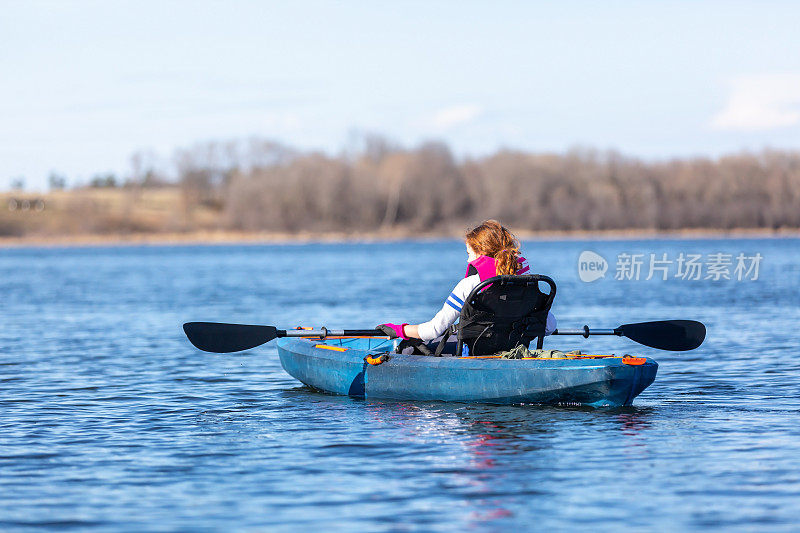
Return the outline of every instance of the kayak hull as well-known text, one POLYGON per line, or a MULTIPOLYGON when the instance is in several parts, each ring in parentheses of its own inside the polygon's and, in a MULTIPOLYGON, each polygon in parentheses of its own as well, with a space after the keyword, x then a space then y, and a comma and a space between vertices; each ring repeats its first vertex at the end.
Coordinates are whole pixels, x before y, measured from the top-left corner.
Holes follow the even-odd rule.
POLYGON ((393 351, 396 342, 383 339, 329 339, 324 342, 294 338, 281 338, 277 342, 281 364, 287 373, 310 387, 330 393, 375 399, 470 402, 505 404, 537 403, 600 406, 629 406, 634 398, 655 380, 658 364, 648 358, 642 365, 625 364, 620 357, 605 356, 553 359, 526 359, 516 360, 476 357, 437 357, 391 354, 389 360, 377 365, 370 365, 364 360, 367 356, 393 351))

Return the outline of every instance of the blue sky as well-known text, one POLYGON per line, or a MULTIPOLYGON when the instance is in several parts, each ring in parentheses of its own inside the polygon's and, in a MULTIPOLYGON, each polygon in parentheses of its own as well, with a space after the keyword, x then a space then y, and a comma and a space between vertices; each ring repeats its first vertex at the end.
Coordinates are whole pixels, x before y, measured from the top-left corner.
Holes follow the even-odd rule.
POLYGON ((148 148, 167 156, 177 147, 207 140, 265 136, 298 147, 339 151, 354 130, 379 132, 408 145, 432 138, 447 141, 459 155, 481 155, 502 147, 561 152, 575 146, 610 148, 649 159, 691 155, 713 155, 745 149, 800 148, 800 7, 790 2, 308 2, 139 1, 133 2, 4 2, 0 30, 0 188, 7 188, 13 178, 24 175, 30 188, 44 188, 51 169, 66 174, 71 182, 105 171, 126 174, 131 153, 148 148))

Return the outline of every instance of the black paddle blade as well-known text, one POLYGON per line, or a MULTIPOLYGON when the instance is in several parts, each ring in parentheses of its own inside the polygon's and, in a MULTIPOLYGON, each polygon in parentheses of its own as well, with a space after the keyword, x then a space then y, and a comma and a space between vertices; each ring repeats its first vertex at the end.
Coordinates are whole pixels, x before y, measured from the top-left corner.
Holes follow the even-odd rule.
POLYGON ((183 325, 184 331, 191 343, 199 349, 204 351, 216 353, 226 353, 246 350, 263 344, 277 337, 277 329, 273 326, 246 325, 236 324, 201 322, 190 322, 183 325))
POLYGON ((705 325, 697 321, 685 320, 668 320, 621 325, 618 329, 623 335, 640 344, 658 349, 674 351, 685 351, 694 349, 700 346, 705 339, 706 331, 705 325))

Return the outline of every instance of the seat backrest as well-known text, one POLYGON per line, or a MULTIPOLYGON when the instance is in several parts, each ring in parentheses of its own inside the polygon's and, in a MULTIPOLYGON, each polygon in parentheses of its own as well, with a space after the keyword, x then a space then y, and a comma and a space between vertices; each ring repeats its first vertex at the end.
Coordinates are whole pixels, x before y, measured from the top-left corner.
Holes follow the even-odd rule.
POLYGON ((454 326, 458 339, 456 355, 461 355, 465 345, 470 355, 488 355, 511 349, 521 344, 528 345, 534 338, 538 339, 537 348, 542 348, 547 316, 556 294, 556 284, 550 277, 543 275, 504 275, 490 278, 482 282, 471 291, 461 311, 459 322, 454 326), (545 293, 540 289, 540 282, 549 286, 549 292, 545 293))

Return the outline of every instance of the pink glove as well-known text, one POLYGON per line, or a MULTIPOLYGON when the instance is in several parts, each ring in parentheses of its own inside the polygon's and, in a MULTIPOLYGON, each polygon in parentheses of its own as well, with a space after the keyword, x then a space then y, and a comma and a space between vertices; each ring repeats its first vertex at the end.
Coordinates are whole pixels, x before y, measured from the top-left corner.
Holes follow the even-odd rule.
POLYGON ((387 324, 381 324, 376 328, 382 330, 388 335, 392 338, 401 338, 406 340, 410 339, 405 335, 404 326, 408 325, 407 323, 399 324, 385 323, 387 324))

